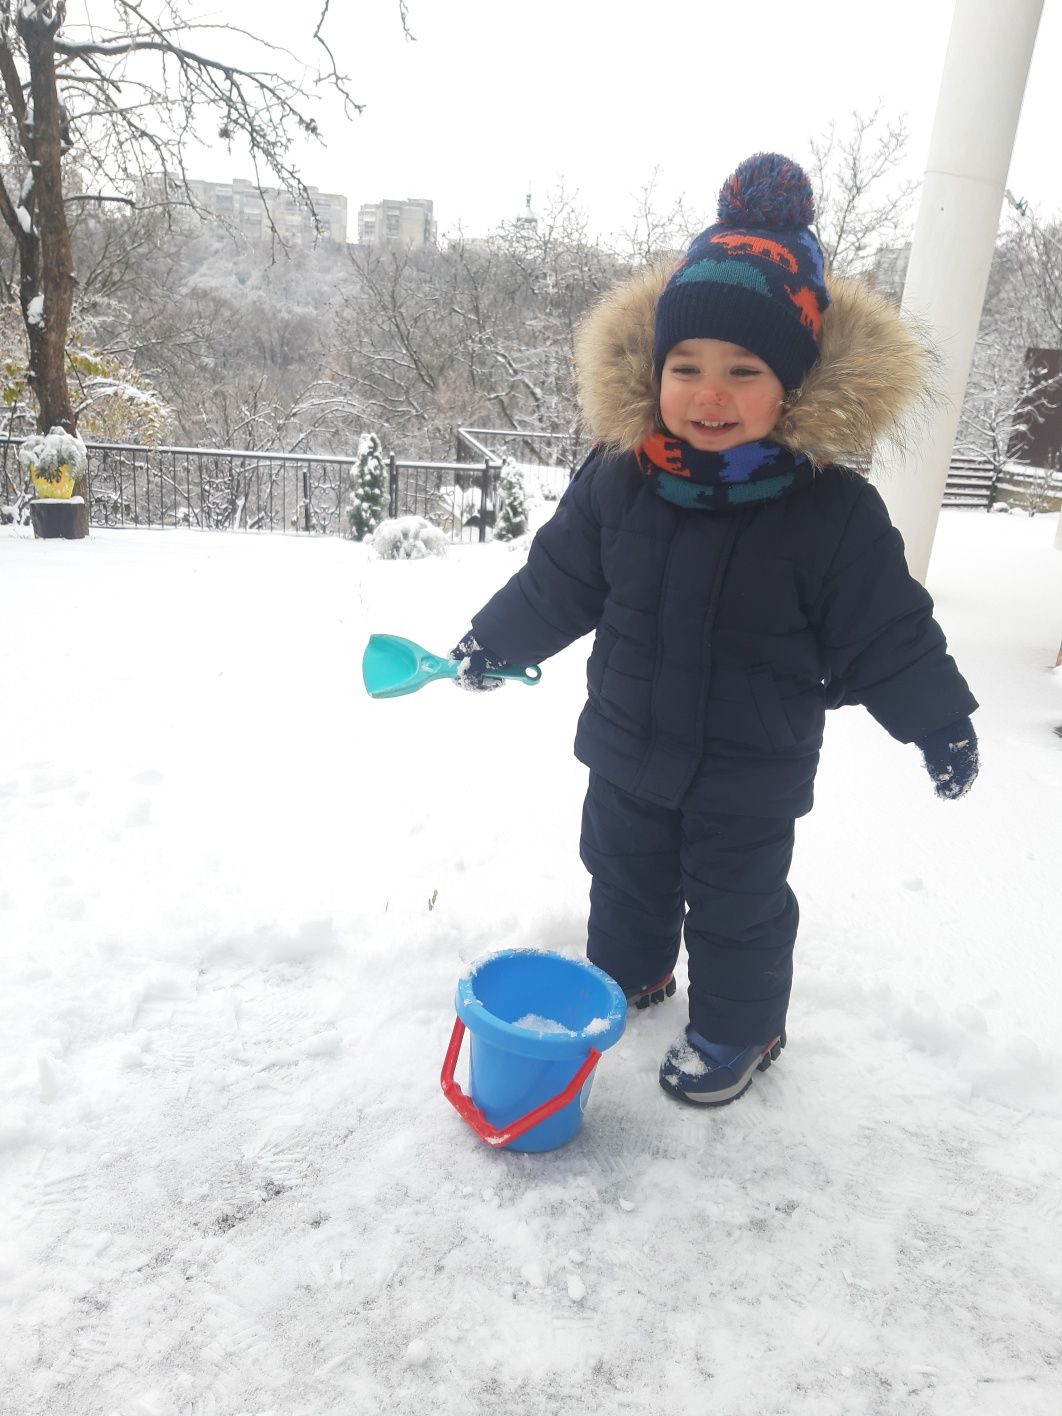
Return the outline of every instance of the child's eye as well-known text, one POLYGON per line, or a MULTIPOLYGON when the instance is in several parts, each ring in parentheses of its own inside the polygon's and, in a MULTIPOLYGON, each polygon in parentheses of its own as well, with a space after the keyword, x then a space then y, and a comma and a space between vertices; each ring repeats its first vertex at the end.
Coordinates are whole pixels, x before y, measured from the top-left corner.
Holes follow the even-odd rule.
POLYGON ((696 376, 699 371, 695 366, 684 365, 674 366, 671 366, 671 373, 680 376, 696 376))
POLYGON ((756 368, 742 366, 734 368, 731 372, 736 376, 744 378, 758 376, 762 371, 756 368))

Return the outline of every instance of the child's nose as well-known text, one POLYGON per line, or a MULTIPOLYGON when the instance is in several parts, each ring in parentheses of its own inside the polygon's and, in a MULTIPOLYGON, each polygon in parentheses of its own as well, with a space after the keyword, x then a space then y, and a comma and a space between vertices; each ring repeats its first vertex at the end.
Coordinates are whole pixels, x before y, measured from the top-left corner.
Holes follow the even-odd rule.
POLYGON ((725 393, 721 387, 712 383, 705 383, 698 389, 698 396, 701 401, 709 405, 715 405, 724 401, 725 397, 725 393))

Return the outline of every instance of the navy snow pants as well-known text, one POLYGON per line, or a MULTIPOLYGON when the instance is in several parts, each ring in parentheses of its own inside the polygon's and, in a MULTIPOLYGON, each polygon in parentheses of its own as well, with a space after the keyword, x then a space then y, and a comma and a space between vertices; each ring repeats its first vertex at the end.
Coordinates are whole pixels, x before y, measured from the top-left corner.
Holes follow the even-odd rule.
POLYGON ((792 979, 792 957, 798 922, 798 903, 787 883, 794 842, 794 820, 704 813, 658 806, 627 794, 592 772, 582 819, 581 859, 592 875, 587 956, 629 993, 663 979, 676 965, 684 926, 689 968, 689 1007, 692 1026, 710 1041, 733 1044, 764 1042, 779 1034, 784 1026, 792 979))

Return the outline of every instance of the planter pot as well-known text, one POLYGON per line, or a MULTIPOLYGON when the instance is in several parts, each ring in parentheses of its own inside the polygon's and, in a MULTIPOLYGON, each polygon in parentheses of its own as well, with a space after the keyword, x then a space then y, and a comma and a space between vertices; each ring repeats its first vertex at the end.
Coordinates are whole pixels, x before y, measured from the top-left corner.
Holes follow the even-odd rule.
POLYGON ((54 479, 35 470, 31 471, 31 481, 39 499, 69 500, 73 493, 75 482, 74 475, 69 464, 64 463, 58 469, 54 479))
POLYGON ((83 497, 71 497, 63 498, 50 497, 33 499, 29 504, 31 519, 35 537, 42 539, 80 539, 89 535, 89 521, 88 508, 83 497))

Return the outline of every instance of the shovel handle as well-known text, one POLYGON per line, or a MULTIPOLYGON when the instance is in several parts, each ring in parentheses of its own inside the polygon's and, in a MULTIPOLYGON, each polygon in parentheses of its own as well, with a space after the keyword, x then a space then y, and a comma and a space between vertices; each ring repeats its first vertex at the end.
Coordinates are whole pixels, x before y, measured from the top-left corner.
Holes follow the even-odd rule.
POLYGON ((459 1016, 455 1022, 440 1078, 444 1095, 462 1118, 483 1141, 494 1147, 503 1147, 555 1113, 575 1099, 603 1054, 591 1047, 584 1062, 566 1087, 552 1098, 502 1127, 494 1127, 454 1080, 454 1074, 465 1031, 465 1025, 459 1016))
MULTIPOLYGON (((521 682, 530 685, 537 684, 543 675, 540 665, 520 665, 508 664, 503 667, 484 670, 483 677, 521 682)), ((425 673, 433 677, 454 679, 458 678, 462 660, 433 655, 424 650, 419 667, 425 673)))
POLYGON ((530 685, 537 684, 542 676, 542 668, 538 665, 509 665, 505 668, 486 670, 483 675, 484 678, 496 678, 521 682, 530 685))

